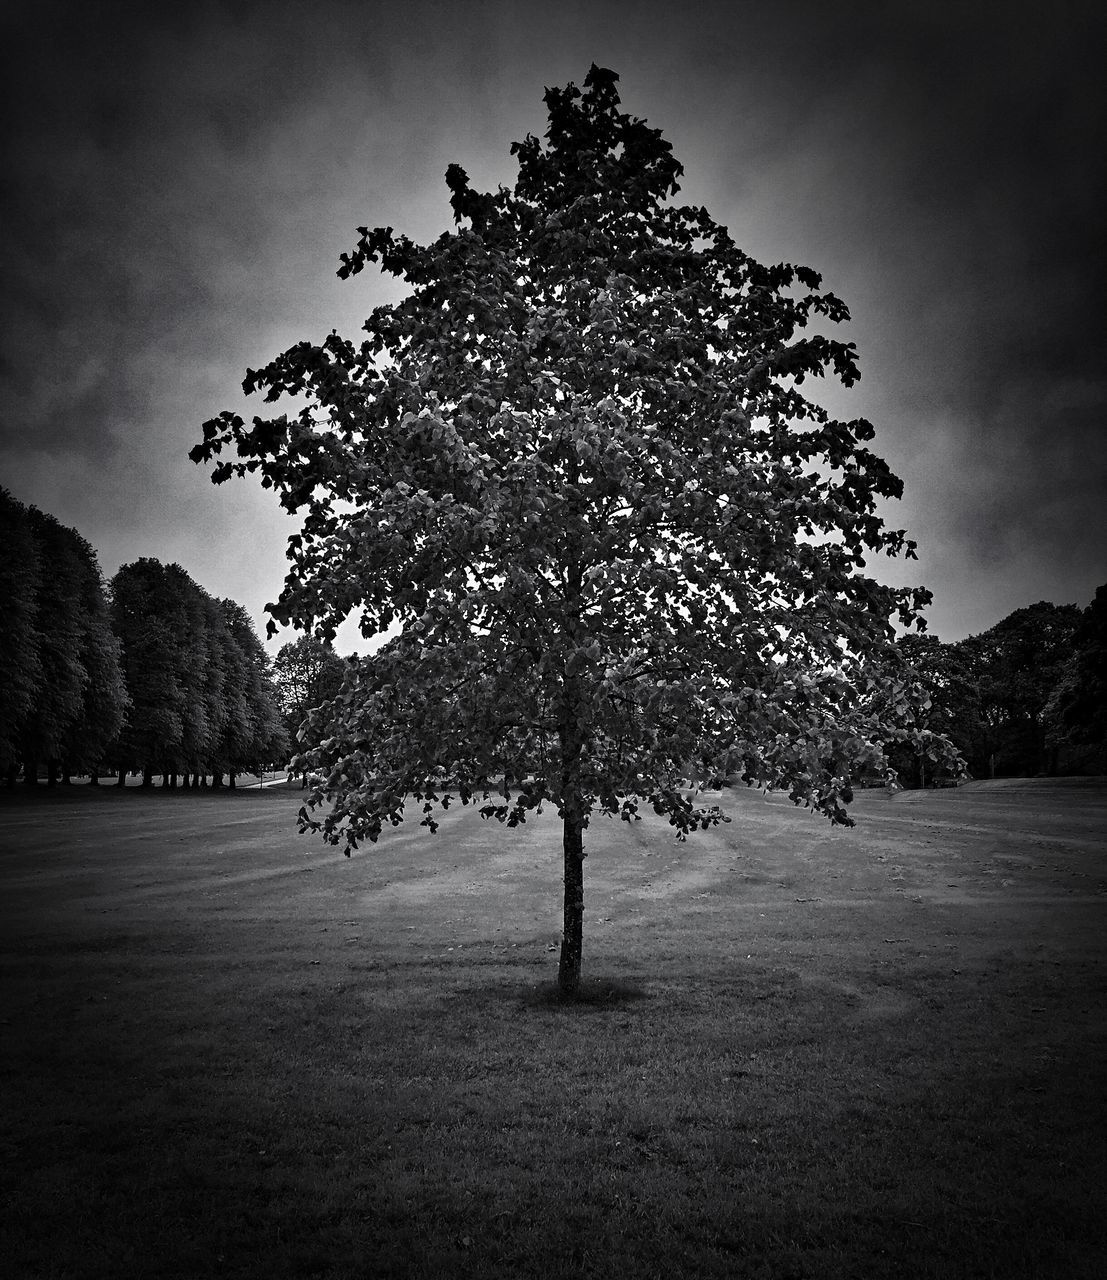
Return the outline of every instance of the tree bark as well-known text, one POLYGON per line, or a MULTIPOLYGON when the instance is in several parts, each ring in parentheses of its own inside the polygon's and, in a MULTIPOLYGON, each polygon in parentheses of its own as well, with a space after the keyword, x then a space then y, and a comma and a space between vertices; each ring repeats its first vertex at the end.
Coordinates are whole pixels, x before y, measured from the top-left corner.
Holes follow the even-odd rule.
POLYGON ((564 895, 563 929, 558 976, 558 991, 561 999, 571 999, 576 995, 580 982, 582 961, 583 909, 583 822, 578 798, 566 804, 563 820, 564 895))

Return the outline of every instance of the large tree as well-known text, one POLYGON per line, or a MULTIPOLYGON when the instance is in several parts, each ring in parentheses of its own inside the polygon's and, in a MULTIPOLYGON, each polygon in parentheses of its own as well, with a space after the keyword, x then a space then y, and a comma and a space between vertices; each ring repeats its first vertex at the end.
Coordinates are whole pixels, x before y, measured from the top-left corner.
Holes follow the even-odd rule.
POLYGON ((319 775, 301 824, 350 849, 400 819, 413 799, 429 827, 454 793, 511 826, 548 801, 562 817, 565 896, 559 986, 570 995, 580 979, 584 831, 596 811, 634 820, 643 800, 684 833, 726 819, 686 784, 736 773, 846 823, 852 778, 884 768, 883 742, 915 732, 909 676, 895 646, 893 619, 912 625, 927 593, 887 588, 862 572, 867 554, 913 552, 903 532, 885 529, 876 507, 902 490, 886 464, 864 446, 875 434, 867 421, 837 421, 800 391, 806 380, 832 373, 849 386, 858 376, 855 347, 823 332, 849 315, 810 268, 755 263, 703 209, 672 204, 682 170, 659 132, 621 110, 614 73, 592 67, 583 87, 547 90, 548 134, 513 145, 519 172, 513 187, 481 194, 455 164, 445 173, 457 228, 422 246, 388 228, 366 229, 338 272, 348 278, 374 262, 410 286, 405 299, 370 314, 362 341, 301 342, 245 378, 245 391, 301 399, 301 410, 246 422, 230 411, 205 424, 194 461, 219 460, 213 480, 255 471, 304 522, 289 541, 290 570, 272 617, 328 639, 352 609, 367 636, 397 625, 400 634, 377 654, 351 664, 324 740, 306 759, 319 775))

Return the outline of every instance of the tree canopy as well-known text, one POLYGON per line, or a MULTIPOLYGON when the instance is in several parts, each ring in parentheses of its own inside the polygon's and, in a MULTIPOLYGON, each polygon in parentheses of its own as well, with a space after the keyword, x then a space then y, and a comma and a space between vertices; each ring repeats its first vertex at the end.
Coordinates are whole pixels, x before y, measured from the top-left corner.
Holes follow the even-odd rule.
POLYGON ((1101 769, 1107 765, 1107 583, 1098 588, 1094 598, 1077 620, 1071 639, 1071 650, 1061 666, 1059 678, 1042 712, 1051 745, 1091 749, 1086 753, 1101 769))
POLYGON ((249 422, 229 411, 206 423, 192 459, 213 462, 215 482, 253 471, 303 523, 289 539, 290 570, 271 616, 327 638, 355 610, 367 636, 396 625, 400 633, 377 654, 353 663, 331 709, 328 736, 305 757, 318 779, 301 823, 349 849, 400 820, 414 799, 429 827, 453 794, 511 825, 547 802, 563 817, 566 894, 560 982, 569 993, 579 977, 583 830, 597 811, 633 820, 644 801, 684 834, 726 818, 687 784, 737 774, 847 824, 852 781, 886 768, 885 744, 912 736, 938 755, 945 746, 918 726, 909 670, 895 644, 895 622, 913 626, 928 593, 885 586, 864 572, 867 556, 914 552, 904 532, 885 528, 877 504, 901 495, 901 483, 866 445, 875 434, 867 420, 838 421, 802 392, 806 382, 829 374, 849 386, 859 377, 855 346, 826 333, 849 312, 808 267, 758 264, 701 208, 673 204, 682 170, 659 131, 622 111, 614 72, 592 67, 583 85, 547 90, 548 132, 512 145, 519 171, 513 187, 480 193, 457 164, 445 172, 456 229, 423 246, 388 228, 362 228, 338 275, 350 278, 373 263, 410 286, 402 302, 374 309, 357 344, 333 332, 320 343, 299 342, 243 382, 270 403, 297 396, 305 408, 249 422))
POLYGON ((963 660, 968 663, 980 710, 979 729, 971 754, 977 773, 1043 774, 1057 771, 1052 765, 1047 740, 1046 707, 1071 655, 1073 637, 1081 616, 1078 607, 1041 601, 1011 613, 983 633, 968 638, 956 647, 963 660))
POLYGON ((233 600, 214 600, 178 564, 165 565, 150 557, 122 566, 111 583, 113 625, 121 641, 124 669, 132 704, 119 737, 109 752, 121 769, 141 767, 147 778, 157 770, 172 778, 178 771, 212 773, 217 786, 225 773, 233 774, 285 756, 288 746, 265 652, 244 609, 233 600))
POLYGON ((12 780, 21 766, 28 781, 36 781, 40 762, 48 762, 51 781, 62 771, 95 765, 120 726, 128 698, 120 670, 118 643, 111 629, 102 577, 95 552, 76 530, 62 526, 53 516, 15 501, 7 491, 0 488, 0 541, 5 549, 0 561, 0 651, 3 655, 0 680, 0 770, 12 780))

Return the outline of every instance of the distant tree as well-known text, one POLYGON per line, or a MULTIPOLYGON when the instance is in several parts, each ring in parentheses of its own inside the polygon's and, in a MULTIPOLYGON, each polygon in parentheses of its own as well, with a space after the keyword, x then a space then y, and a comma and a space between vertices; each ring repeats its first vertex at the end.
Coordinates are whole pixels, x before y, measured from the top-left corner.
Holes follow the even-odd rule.
POLYGON ((232 710, 231 701, 235 692, 230 688, 231 677, 228 667, 227 654, 232 642, 227 632, 221 602, 202 592, 202 647, 204 655, 201 695, 204 707, 206 730, 205 753, 197 771, 199 784, 205 785, 207 773, 215 774, 226 768, 222 756, 232 710))
POLYGON ((162 563, 150 557, 122 566, 111 582, 111 621, 121 646, 124 674, 131 705, 114 752, 122 769, 142 768, 144 786, 151 786, 154 772, 165 770, 179 757, 183 740, 185 692, 180 675, 180 639, 177 620, 175 584, 162 563))
POLYGON ((1011 613, 987 631, 959 643, 958 651, 968 668, 980 702, 980 732, 973 771, 991 776, 1047 774, 1055 771, 1055 758, 1048 746, 1045 709, 1068 660, 1081 611, 1074 605, 1056 605, 1043 601, 1011 613))
POLYGON ((863 443, 875 434, 867 421, 837 422, 799 391, 805 380, 831 373, 849 386, 858 376, 854 345, 804 330, 810 321, 844 322, 849 312, 809 268, 756 264, 702 208, 668 205, 682 171, 659 132, 620 111, 615 74, 593 66, 583 88, 549 89, 546 144, 531 135, 513 147, 520 168, 514 187, 480 194, 456 164, 445 173, 457 229, 422 247, 388 229, 366 230, 338 273, 345 278, 374 263, 411 286, 406 299, 372 313, 359 346, 332 333, 320 346, 302 342, 245 379, 245 390, 307 399, 300 412, 246 423, 230 412, 205 424, 195 462, 234 450, 212 479, 255 471, 304 524, 289 540, 290 570, 272 617, 328 639, 349 610, 359 609, 366 636, 401 623, 400 635, 376 654, 353 662, 326 739, 308 754, 319 775, 309 804, 333 806, 321 823, 302 810, 302 825, 349 849, 399 820, 413 798, 430 829, 452 793, 511 826, 547 802, 562 816, 565 895, 559 985, 564 996, 576 991, 581 967, 584 831, 597 811, 633 821, 644 801, 684 834, 726 819, 718 805, 700 803, 687 783, 736 773, 847 824, 852 779, 886 768, 885 742, 919 735, 913 678, 894 642, 893 617, 910 626, 927 592, 889 588, 861 573, 867 553, 913 553, 904 533, 885 529, 876 506, 903 486, 863 443))
POLYGON ((68 731, 80 715, 87 675, 80 662, 81 624, 82 548, 74 531, 64 528, 52 517, 31 506, 28 510, 31 527, 37 542, 42 570, 39 575, 36 616, 38 649, 41 673, 32 711, 23 724, 21 744, 25 780, 36 783, 40 764, 47 762, 51 784, 57 779, 59 762, 65 748, 68 731))
MULTIPOLYGON (((968 664, 957 646, 943 644, 934 635, 908 633, 899 640, 898 647, 930 700, 920 714, 920 723, 955 746, 962 757, 968 757, 976 743, 980 711, 978 693, 968 664)), ((919 746, 904 741, 889 748, 889 757, 903 784, 920 788, 959 775, 960 769, 945 754, 924 743, 919 746)))
POLYGON ((40 589, 39 548, 26 507, 15 501, 7 490, 0 488, 0 585, 0 681, 0 772, 12 785, 22 764, 22 730, 32 713, 42 678, 37 618, 40 589))
POLYGON ((227 632, 233 643, 235 654, 232 667, 241 694, 239 720, 231 724, 231 735, 226 744, 225 759, 232 786, 236 773, 286 760, 289 753, 289 744, 281 710, 279 694, 271 675, 269 659, 247 613, 237 602, 228 599, 220 602, 227 632))
POLYGON ((291 749, 296 750, 317 744, 300 741, 299 736, 309 712, 332 700, 340 690, 346 666, 329 642, 321 641, 311 636, 303 636, 282 646, 273 664, 273 676, 285 718, 285 726, 291 749))
POLYGON ((99 568, 93 560, 86 568, 82 602, 79 659, 86 675, 79 715, 68 731, 62 753, 66 779, 71 772, 89 773, 93 782, 98 782, 100 769, 112 744, 120 732, 129 700, 122 670, 120 645, 112 629, 109 609, 99 568))
POLYGON ((217 600, 216 605, 219 617, 218 643, 223 674, 223 702, 225 710, 221 731, 212 760, 213 786, 220 789, 228 779, 232 784, 250 753, 255 729, 248 689, 250 680, 248 657, 227 624, 229 601, 217 600))
POLYGON ((98 768, 105 746, 118 730, 125 698, 120 670, 118 649, 109 627, 103 580, 94 550, 75 529, 63 527, 53 516, 15 501, 8 492, 0 489, 0 539, 5 550, 0 568, 0 654, 0 768, 12 784, 21 765, 27 782, 36 783, 41 763, 46 763, 51 784, 75 771, 98 768))
POLYGON ((208 619, 207 603, 211 598, 179 565, 173 564, 165 569, 172 593, 171 617, 177 640, 177 673, 181 694, 181 737, 179 755, 175 761, 172 777, 175 783, 176 765, 180 765, 183 784, 187 787, 193 774, 206 771, 214 746, 208 673, 212 657, 212 647, 207 629, 208 619))
POLYGON ((1097 589, 1094 599, 1082 613, 1073 631, 1071 652, 1061 666, 1059 676, 1043 710, 1048 744, 1052 749, 1075 748, 1078 758, 1090 761, 1101 769, 1107 762, 1107 583, 1097 589))
POLYGON ((144 785, 151 786, 154 773, 161 772, 167 786, 196 784, 211 771, 215 787, 247 768, 271 761, 287 750, 278 697, 269 674, 267 656, 246 612, 233 600, 213 600, 180 566, 146 558, 122 567, 112 583, 112 621, 123 650, 123 665, 131 701, 126 721, 113 750, 121 769, 142 767, 144 785))

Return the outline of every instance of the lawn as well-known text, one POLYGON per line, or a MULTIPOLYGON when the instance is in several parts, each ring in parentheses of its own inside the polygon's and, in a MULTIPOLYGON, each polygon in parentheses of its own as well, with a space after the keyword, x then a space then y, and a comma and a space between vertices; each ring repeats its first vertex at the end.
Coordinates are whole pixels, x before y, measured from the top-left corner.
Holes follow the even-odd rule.
POLYGON ((549 815, 513 832, 452 809, 435 837, 409 824, 350 859, 294 832, 298 790, 179 793, 78 787, 0 795, 0 861, 3 1214, 0 1249, 8 1274, 31 1277, 663 1277, 838 1278, 978 1277, 1077 1280, 1107 1275, 1107 786, 1103 782, 980 784, 943 792, 859 795, 855 830, 836 829, 778 797, 725 792, 733 823, 676 845, 662 822, 595 823, 585 838, 585 1001, 565 1007, 554 999, 559 921, 559 829, 549 815))

